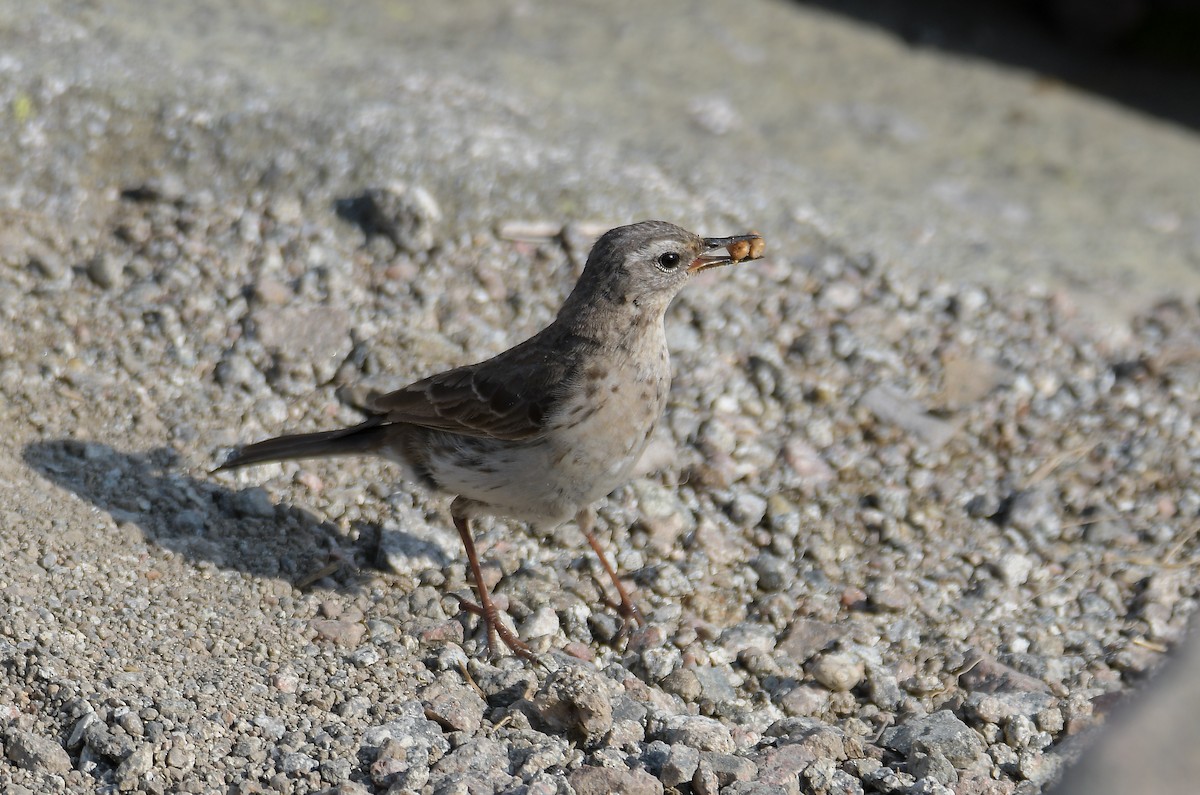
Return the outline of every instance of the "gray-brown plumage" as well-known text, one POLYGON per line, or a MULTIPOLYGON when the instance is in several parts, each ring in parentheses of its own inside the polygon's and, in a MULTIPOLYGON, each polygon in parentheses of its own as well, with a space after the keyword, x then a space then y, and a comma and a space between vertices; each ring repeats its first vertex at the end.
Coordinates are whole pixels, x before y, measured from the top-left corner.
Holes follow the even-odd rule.
POLYGON ((463 603, 464 608, 483 617, 492 649, 496 635, 516 653, 529 657, 529 648, 502 624, 483 582, 468 523, 475 515, 502 515, 541 525, 556 525, 575 516, 620 592, 622 615, 640 622, 641 616, 602 554, 591 530, 590 505, 624 483, 641 454, 667 401, 671 375, 664 325, 665 309, 693 273, 744 258, 729 254, 729 246, 754 240, 756 254, 762 247, 757 234, 705 239, 664 221, 647 221, 610 230, 595 243, 581 277, 553 322, 532 338, 488 360, 440 373, 372 400, 365 423, 341 430, 278 437, 244 447, 219 469, 286 459, 372 453, 397 461, 414 478, 435 491, 456 495, 450 510, 468 556, 480 604, 463 603))

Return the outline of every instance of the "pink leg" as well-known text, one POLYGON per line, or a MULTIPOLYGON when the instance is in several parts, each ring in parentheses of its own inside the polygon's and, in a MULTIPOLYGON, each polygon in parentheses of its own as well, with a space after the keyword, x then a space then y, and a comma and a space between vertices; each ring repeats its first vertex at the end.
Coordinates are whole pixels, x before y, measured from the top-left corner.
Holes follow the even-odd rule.
POLYGON ((646 625, 645 619, 631 596, 619 578, 617 572, 607 559, 598 541, 593 532, 594 520, 594 515, 590 509, 584 509, 577 514, 576 521, 615 587, 620 597, 620 604, 614 606, 625 622, 623 633, 628 630, 631 623, 641 627, 646 625))
POLYGON ((474 604, 458 596, 460 608, 481 617, 486 627, 489 652, 494 656, 496 651, 495 641, 497 637, 517 655, 528 660, 534 660, 535 656, 530 648, 499 619, 499 611, 492 600, 483 579, 480 565, 471 533, 468 518, 455 514, 453 518, 455 526, 459 533, 466 553, 480 604, 474 604))

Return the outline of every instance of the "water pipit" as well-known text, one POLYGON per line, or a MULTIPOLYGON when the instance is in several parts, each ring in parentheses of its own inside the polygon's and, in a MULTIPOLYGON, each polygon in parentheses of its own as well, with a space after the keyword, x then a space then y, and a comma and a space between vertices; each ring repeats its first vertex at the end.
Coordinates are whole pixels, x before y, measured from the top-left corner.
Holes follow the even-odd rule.
POLYGON ((627 481, 665 407, 672 376, 663 321, 668 305, 691 276, 705 269, 761 256, 764 242, 757 234, 705 239, 667 222, 646 221, 609 230, 593 246, 579 280, 552 323, 536 335, 491 359, 440 373, 375 398, 365 408, 370 417, 361 424, 343 429, 279 437, 248 445, 230 457, 219 469, 290 459, 361 454, 379 454, 401 465, 409 478, 434 491, 455 496, 450 511, 466 552, 479 603, 459 599, 462 608, 483 618, 490 650, 495 653, 497 637, 517 655, 531 659, 532 651, 504 624, 484 582, 470 527, 473 516, 504 516, 551 528, 574 516, 618 590, 622 617, 640 624, 643 618, 593 536, 591 505, 627 481))

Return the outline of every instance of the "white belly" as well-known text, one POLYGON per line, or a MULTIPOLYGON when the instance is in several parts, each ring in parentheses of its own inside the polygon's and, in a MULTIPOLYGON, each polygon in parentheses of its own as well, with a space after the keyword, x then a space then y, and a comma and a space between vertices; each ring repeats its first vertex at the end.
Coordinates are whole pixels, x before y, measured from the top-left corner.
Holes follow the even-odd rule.
POLYGON ((481 450, 478 440, 465 441, 459 451, 446 451, 431 463, 442 489, 478 504, 477 510, 546 525, 559 524, 624 483, 639 459, 665 405, 669 388, 669 369, 666 376, 612 372, 586 382, 574 400, 566 401, 548 421, 546 436, 523 443, 489 441, 481 450), (485 466, 473 465, 486 458, 485 466))

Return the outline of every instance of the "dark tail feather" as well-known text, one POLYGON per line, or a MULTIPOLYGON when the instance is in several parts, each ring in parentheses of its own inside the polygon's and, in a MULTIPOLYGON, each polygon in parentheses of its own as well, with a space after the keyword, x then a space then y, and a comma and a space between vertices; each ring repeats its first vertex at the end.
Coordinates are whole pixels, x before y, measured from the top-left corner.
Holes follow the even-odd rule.
POLYGON ((330 431, 281 436, 245 446, 231 455, 227 460, 213 471, 220 471, 254 464, 304 458, 364 454, 378 451, 384 443, 387 426, 377 419, 371 419, 357 426, 330 431))

